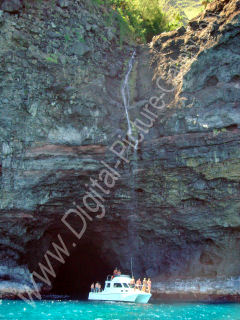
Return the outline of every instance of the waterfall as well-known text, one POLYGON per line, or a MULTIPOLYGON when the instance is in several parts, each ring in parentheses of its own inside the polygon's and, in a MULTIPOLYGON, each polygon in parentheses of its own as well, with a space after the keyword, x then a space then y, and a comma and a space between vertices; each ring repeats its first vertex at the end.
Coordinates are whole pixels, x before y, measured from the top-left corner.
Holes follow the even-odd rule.
MULTIPOLYGON (((137 223, 138 202, 138 198, 135 191, 137 184, 138 160, 137 147, 138 149, 138 140, 136 136, 135 147, 132 156, 131 163, 129 167, 129 174, 131 190, 131 200, 129 205, 127 209, 130 213, 128 219, 128 229, 130 253, 132 258, 137 258, 137 254, 139 251, 138 234, 138 230, 136 229, 137 223)), ((130 59, 128 64, 128 68, 121 90, 122 97, 125 110, 128 127, 128 132, 126 133, 130 136, 137 135, 134 131, 131 126, 129 114, 130 100, 129 79, 131 72, 133 68, 134 62, 136 55, 136 51, 134 51, 130 59)), ((135 268, 140 269, 136 265, 135 268)))
POLYGON ((136 51, 134 51, 128 64, 128 70, 123 83, 121 90, 122 97, 126 115, 128 126, 128 134, 132 134, 132 130, 131 126, 130 121, 128 110, 130 101, 129 84, 129 77, 132 70, 136 53, 136 51))

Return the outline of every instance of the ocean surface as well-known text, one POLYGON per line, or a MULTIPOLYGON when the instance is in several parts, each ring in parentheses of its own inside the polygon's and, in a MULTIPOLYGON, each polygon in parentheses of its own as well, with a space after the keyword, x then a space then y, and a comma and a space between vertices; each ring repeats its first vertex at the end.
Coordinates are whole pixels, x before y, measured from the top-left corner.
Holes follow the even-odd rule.
POLYGON ((46 301, 36 302, 36 307, 34 308, 22 301, 16 301, 0 300, 0 319, 10 320, 60 320, 64 319, 71 320, 78 320, 82 319, 87 320, 138 320, 158 319, 165 320, 198 320, 202 319, 211 320, 240 320, 240 304, 149 304, 145 305, 122 303, 109 303, 73 301, 46 301))

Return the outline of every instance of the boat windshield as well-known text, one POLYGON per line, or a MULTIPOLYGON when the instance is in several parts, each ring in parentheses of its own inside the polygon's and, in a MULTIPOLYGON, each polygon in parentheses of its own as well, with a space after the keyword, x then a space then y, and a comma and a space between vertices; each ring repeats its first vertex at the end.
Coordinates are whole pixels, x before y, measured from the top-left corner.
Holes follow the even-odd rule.
POLYGON ((122 287, 121 283, 114 283, 114 287, 117 288, 122 287))
POLYGON ((129 288, 128 284, 127 283, 123 283, 123 285, 125 288, 129 288))

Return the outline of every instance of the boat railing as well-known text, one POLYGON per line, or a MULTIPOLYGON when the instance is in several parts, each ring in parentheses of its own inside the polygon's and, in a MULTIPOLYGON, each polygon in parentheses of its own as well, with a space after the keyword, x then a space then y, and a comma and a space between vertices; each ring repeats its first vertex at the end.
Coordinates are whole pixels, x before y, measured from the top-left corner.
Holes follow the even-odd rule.
POLYGON ((90 291, 93 293, 100 293, 104 290, 100 289, 94 289, 90 291))
POLYGON ((130 278, 132 278, 128 275, 120 274, 122 275, 109 275, 107 276, 107 280, 105 281, 110 281, 114 278, 121 277, 127 278, 125 277, 130 278))
POLYGON ((139 290, 145 292, 149 292, 149 290, 148 286, 141 285, 131 284, 130 283, 129 287, 135 289, 135 290, 139 290))

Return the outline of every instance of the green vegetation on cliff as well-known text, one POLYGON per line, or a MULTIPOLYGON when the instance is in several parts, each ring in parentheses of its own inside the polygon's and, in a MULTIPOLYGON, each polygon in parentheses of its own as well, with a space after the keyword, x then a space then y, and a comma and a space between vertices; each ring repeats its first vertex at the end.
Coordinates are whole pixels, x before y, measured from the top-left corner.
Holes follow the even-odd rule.
POLYGON ((172 9, 167 14, 162 8, 161 1, 157 0, 110 0, 115 9, 118 11, 122 19, 122 23, 124 23, 127 27, 134 35, 137 40, 144 41, 151 41, 153 36, 159 34, 164 31, 169 31, 175 29, 181 25, 181 17, 178 11, 172 9))
MULTIPOLYGON (((115 12, 117 11, 119 15, 117 18, 120 32, 120 39, 121 43, 125 39, 129 39, 130 35, 136 40, 140 42, 147 42, 151 41, 153 36, 157 35, 165 31, 170 31, 176 29, 187 22, 194 17, 198 15, 211 0, 179 0, 175 1, 171 0, 91 0, 98 5, 106 4, 104 5, 111 5, 115 12)), ((114 20, 116 20, 116 16, 114 16, 114 20)))
MULTIPOLYGON (((93 0, 93 2, 99 5, 103 4, 108 5, 110 4, 114 10, 118 12, 118 23, 120 31, 120 37, 121 43, 125 37, 133 36, 134 39, 140 42, 147 42, 151 41, 152 37, 161 33, 165 31, 170 31, 179 27, 182 25, 182 18, 178 10, 168 5, 168 10, 164 10, 163 7, 164 1, 160 0, 93 0)), ((116 16, 113 15, 109 18, 116 19, 116 16)))

